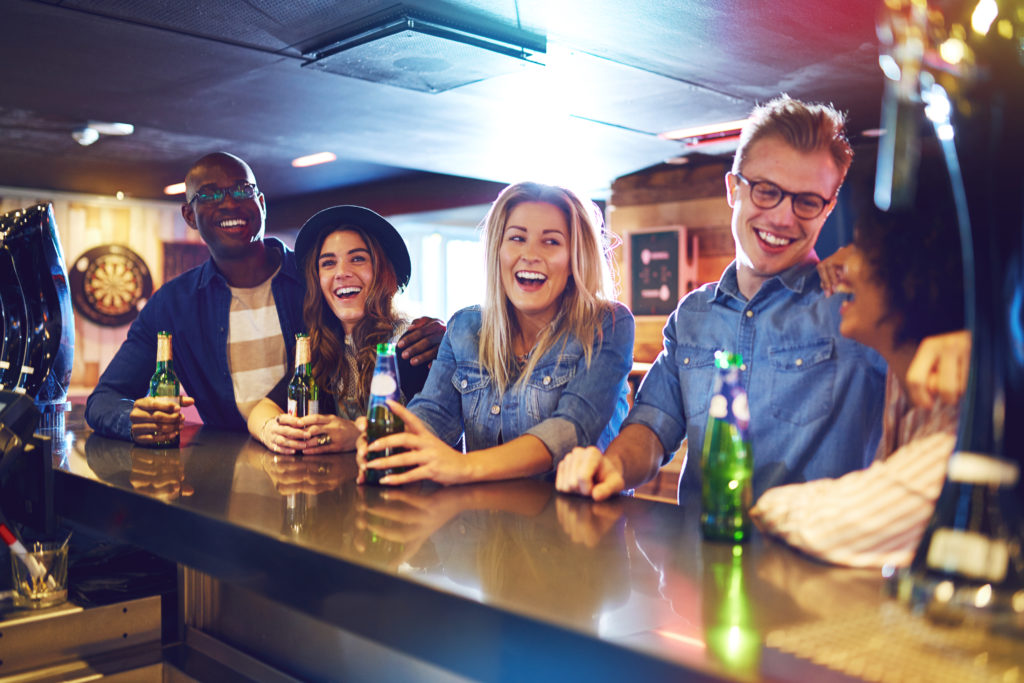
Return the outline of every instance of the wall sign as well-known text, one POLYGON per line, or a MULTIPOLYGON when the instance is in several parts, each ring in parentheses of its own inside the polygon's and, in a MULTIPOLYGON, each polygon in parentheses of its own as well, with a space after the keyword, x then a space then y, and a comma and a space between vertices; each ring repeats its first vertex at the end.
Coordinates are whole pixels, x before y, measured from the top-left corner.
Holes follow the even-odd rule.
POLYGON ((667 316, 674 310, 680 297, 679 286, 679 230, 653 232, 635 232, 630 234, 631 274, 631 309, 635 315, 667 316))
POLYGON ((129 248, 118 245, 108 245, 90 249, 76 259, 69 273, 69 277, 73 303, 80 313, 96 324, 113 327, 127 324, 134 320, 141 308, 152 294, 153 289, 150 273, 143 259, 129 248))

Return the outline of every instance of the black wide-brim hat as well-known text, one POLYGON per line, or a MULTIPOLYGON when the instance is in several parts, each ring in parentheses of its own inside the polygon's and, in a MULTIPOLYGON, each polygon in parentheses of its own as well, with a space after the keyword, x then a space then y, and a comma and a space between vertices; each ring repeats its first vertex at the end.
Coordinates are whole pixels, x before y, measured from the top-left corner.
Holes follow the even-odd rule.
POLYGON ((306 261, 324 233, 348 226, 356 226, 376 239, 385 255, 393 267, 400 290, 407 286, 411 273, 411 262, 407 246, 398 231, 384 218, 368 208, 351 205, 340 205, 321 210, 308 219, 301 228, 295 241, 295 251, 301 267, 305 266, 306 261))

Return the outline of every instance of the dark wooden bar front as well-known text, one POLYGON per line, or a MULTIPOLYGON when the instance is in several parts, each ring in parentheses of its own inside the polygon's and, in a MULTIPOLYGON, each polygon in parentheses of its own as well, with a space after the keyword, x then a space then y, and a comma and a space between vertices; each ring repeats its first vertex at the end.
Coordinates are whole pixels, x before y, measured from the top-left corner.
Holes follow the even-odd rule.
POLYGON ((972 629, 939 627, 912 615, 884 594, 881 573, 825 567, 761 536, 739 548, 701 541, 698 508, 625 498, 599 504, 556 493, 550 483, 531 480, 447 488, 426 486, 386 489, 355 486, 353 456, 291 458, 276 456, 244 435, 189 428, 180 450, 149 450, 90 434, 74 411, 65 448, 55 451, 57 514, 69 524, 116 541, 137 545, 181 565, 182 642, 218 660, 245 675, 246 662, 262 671, 305 680, 610 680, 679 680, 912 681, 1018 680, 1024 676, 1024 649, 1020 642, 972 629))

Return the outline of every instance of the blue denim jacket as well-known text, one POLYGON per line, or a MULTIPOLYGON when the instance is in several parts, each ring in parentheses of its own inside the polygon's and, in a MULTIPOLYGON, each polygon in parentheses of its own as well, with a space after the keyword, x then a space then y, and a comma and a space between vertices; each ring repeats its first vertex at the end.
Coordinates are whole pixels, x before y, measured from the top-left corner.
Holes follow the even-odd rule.
MULTIPOLYGON (((134 400, 147 394, 149 381, 156 364, 156 334, 162 330, 171 331, 174 368, 186 393, 195 399, 197 409, 205 425, 240 431, 246 430, 246 423, 238 411, 228 364, 227 347, 231 294, 226 282, 211 259, 166 283, 157 290, 132 324, 125 340, 101 377, 97 386, 88 398, 85 416, 88 424, 101 435, 131 440, 129 414, 134 400)), ((289 356, 294 353, 294 335, 303 330, 302 307, 305 286, 294 253, 276 238, 266 238, 265 243, 283 253, 282 266, 272 281, 271 288, 289 356)))
POLYGON ((603 449, 614 438, 628 409, 627 377, 631 368, 635 325, 632 315, 626 306, 616 303, 603 319, 603 340, 596 345, 588 369, 582 344, 574 337, 564 345, 557 343, 537 362, 534 371, 525 384, 509 386, 499 398, 488 374, 480 367, 478 350, 481 315, 479 306, 462 309, 451 318, 423 390, 408 406, 442 440, 455 448, 464 432, 466 451, 491 447, 529 433, 536 436, 548 447, 555 465, 575 446, 597 444, 603 449))
POLYGON ((869 465, 880 437, 886 365, 876 352, 838 334, 840 296, 824 297, 814 263, 798 265, 768 280, 749 302, 739 293, 735 261, 724 272, 721 282, 708 284, 683 298, 664 327, 664 347, 641 385, 634 406, 624 424, 642 423, 656 432, 669 459, 687 436, 687 457, 680 480, 679 497, 700 487, 700 461, 714 374, 714 351, 724 349, 742 354, 745 363, 740 374, 750 403, 749 435, 754 458, 754 499, 770 487, 838 475, 869 465))

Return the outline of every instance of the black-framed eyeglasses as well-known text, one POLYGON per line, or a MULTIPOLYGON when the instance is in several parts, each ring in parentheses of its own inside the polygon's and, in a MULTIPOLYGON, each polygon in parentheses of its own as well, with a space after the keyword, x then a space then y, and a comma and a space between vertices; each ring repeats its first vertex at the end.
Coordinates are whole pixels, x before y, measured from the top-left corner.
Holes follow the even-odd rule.
POLYGON ((784 190, 774 183, 769 181, 751 181, 738 172, 734 172, 734 175, 750 187, 751 199, 755 206, 764 209, 772 209, 776 207, 787 197, 792 197, 791 207, 794 214, 799 218, 809 220, 818 217, 832 200, 824 198, 817 194, 807 192, 797 193, 784 190))
POLYGON ((201 204, 220 203, 229 193, 234 200, 244 200, 254 198, 259 192, 257 186, 246 181, 239 181, 233 186, 228 188, 212 186, 205 186, 199 189, 187 203, 191 203, 195 199, 201 204))

